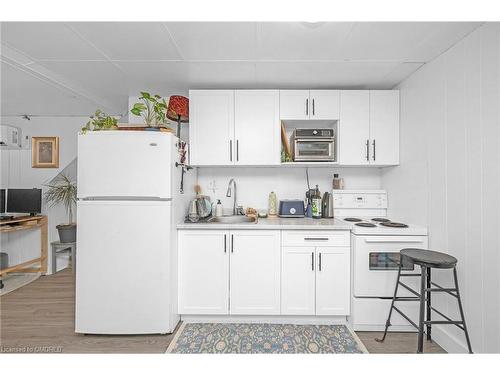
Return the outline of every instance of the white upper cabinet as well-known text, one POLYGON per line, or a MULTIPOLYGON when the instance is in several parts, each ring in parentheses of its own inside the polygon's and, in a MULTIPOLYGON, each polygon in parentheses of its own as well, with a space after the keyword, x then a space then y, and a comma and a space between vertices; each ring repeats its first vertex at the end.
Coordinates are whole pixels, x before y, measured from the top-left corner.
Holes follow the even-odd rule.
POLYGON ((235 157, 233 158, 236 165, 271 165, 280 163, 280 146, 281 142, 280 133, 279 102, 279 90, 235 90, 235 112, 234 133, 235 157))
POLYGON ((280 118, 283 120, 337 120, 339 117, 339 111, 340 99, 339 90, 280 90, 280 118))
POLYGON ((190 164, 198 166, 223 165, 232 165, 235 159, 234 154, 234 146, 233 142, 234 134, 234 90, 190 90, 189 96, 190 102, 190 122, 189 126, 190 140, 190 164))
POLYGON ((347 91, 341 91, 340 96, 340 127, 338 139, 339 139, 339 164, 354 165, 362 165, 369 164, 369 91, 365 90, 351 90, 347 91))
POLYGON ((230 277, 230 314, 235 315, 271 315, 280 314, 280 230, 240 230, 231 232, 230 277))
POLYGON ((399 130, 400 98, 398 90, 370 90, 370 97, 370 163, 376 165, 394 165, 399 163, 399 130))
POLYGON ((283 120, 309 120, 309 90, 279 90, 280 100, 280 104, 279 108, 280 114, 280 118, 283 120))
POLYGON ((352 90, 340 92, 340 121, 339 144, 339 165, 371 165, 376 166, 395 165, 399 164, 399 90, 352 90))
POLYGON ((310 119, 319 120, 335 120, 339 119, 340 107, 340 94, 339 90, 310 90, 309 94, 310 108, 310 119))

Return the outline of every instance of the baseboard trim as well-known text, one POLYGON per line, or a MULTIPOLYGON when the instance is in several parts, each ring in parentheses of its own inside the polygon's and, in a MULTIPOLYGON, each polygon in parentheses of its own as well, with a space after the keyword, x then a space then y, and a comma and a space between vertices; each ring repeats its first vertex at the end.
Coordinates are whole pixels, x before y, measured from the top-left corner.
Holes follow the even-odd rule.
POLYGON ((465 344, 461 342, 455 337, 451 335, 447 332, 441 327, 434 325, 432 328, 432 340, 438 344, 448 353, 468 353, 468 350, 465 344))
POLYGON ((346 316, 266 316, 255 316, 243 315, 239 316, 219 315, 181 315, 181 321, 188 323, 262 323, 285 324, 298 324, 333 325, 340 324, 347 325, 346 316))

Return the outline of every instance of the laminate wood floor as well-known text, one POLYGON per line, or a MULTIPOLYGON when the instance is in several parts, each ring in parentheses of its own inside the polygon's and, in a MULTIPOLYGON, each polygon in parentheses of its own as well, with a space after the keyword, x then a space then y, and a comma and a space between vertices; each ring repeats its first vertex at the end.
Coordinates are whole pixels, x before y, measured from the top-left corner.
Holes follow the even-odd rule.
MULTIPOLYGON (((74 333, 74 279, 70 269, 66 269, 54 275, 41 277, 34 282, 0 298, 0 351, 7 352, 23 351, 26 347, 38 350, 68 353, 164 353, 174 335, 144 335, 122 336, 96 335, 83 335, 74 333)), ((380 333, 374 332, 357 332, 370 353, 414 353, 416 346, 416 334, 410 333, 390 333, 383 344, 374 341, 374 337, 379 337, 380 333)), ((426 343, 425 352, 445 352, 435 343, 426 343)))

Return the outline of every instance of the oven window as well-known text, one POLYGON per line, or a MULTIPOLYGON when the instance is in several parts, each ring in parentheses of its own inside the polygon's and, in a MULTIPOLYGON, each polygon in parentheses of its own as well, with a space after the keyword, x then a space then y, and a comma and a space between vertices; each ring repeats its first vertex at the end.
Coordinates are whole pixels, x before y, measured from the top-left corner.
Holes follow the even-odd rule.
MULTIPOLYGON (((396 270, 399 268, 400 258, 400 253, 396 252, 370 252, 369 255, 369 270, 396 270)), ((405 270, 410 271, 414 270, 414 265, 407 262, 404 262, 402 269, 405 270)))
POLYGON ((297 153, 299 156, 320 157, 330 157, 333 155, 330 155, 331 143, 325 142, 297 142, 296 145, 297 149, 297 153))

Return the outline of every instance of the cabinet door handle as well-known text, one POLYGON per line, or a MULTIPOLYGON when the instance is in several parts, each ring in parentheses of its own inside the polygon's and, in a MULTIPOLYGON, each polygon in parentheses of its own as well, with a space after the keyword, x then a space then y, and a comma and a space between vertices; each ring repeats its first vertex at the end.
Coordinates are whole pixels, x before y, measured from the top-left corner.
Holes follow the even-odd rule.
POLYGON ((329 238, 313 237, 305 237, 304 240, 307 241, 328 241, 329 239, 329 238))
POLYGON ((366 143, 366 160, 369 161, 369 141, 367 138, 366 143))
POLYGON ((234 251, 234 237, 231 233, 231 253, 235 252, 234 251))
POLYGON ((376 144, 375 142, 377 141, 373 140, 372 144, 373 148, 373 159, 375 162, 376 158, 376 144))
POLYGON ((314 271, 314 252, 311 252, 311 263, 312 271, 314 271))
POLYGON ((224 251, 226 254, 227 250, 227 247, 226 234, 224 234, 224 251))
POLYGON ((229 149, 230 153, 230 161, 232 161, 232 140, 229 141, 229 147, 230 145, 229 149))
POLYGON ((306 99, 306 115, 310 114, 308 113, 309 99, 306 99))
POLYGON ((315 99, 312 99, 312 114, 314 117, 315 113, 315 99))
POLYGON ((239 140, 236 140, 236 161, 239 161, 239 140))
POLYGON ((322 269, 322 255, 320 251, 319 256, 319 271, 323 270, 322 269))

